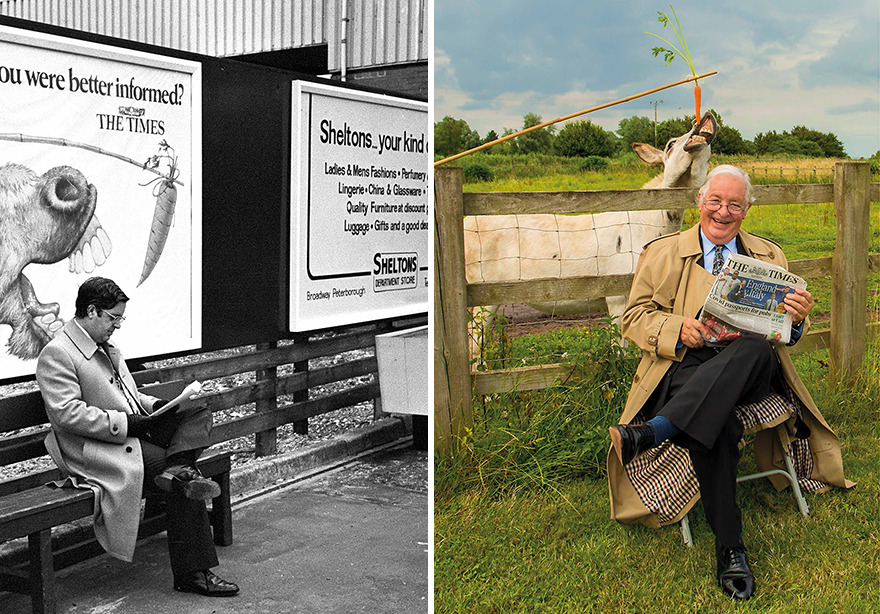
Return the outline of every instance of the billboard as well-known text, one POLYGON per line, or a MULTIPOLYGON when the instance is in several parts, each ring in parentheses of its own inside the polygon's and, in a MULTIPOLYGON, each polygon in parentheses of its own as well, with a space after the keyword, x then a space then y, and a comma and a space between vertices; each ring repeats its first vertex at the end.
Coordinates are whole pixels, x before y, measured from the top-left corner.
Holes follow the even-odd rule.
POLYGON ((124 326, 113 335, 128 359, 199 348, 201 344, 201 72, 199 63, 67 38, 0 26, 0 237, 0 378, 32 374, 39 351, 73 314, 77 287, 90 276, 113 278, 130 297, 124 326))
POLYGON ((303 331, 425 312, 428 308, 429 225, 428 220, 432 146, 429 141, 428 104, 301 81, 293 81, 292 94, 290 272, 290 331, 303 331))

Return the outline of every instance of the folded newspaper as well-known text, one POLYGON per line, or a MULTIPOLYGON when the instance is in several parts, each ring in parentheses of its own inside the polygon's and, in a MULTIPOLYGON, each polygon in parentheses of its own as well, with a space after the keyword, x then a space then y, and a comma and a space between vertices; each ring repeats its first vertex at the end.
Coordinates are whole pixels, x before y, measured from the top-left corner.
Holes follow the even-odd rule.
POLYGON ((782 305, 785 295, 793 292, 795 288, 806 288, 806 281, 778 266, 739 254, 729 254, 705 302, 699 319, 712 332, 706 339, 707 345, 725 345, 745 333, 756 333, 770 341, 785 344, 789 343, 792 323, 791 316, 782 305))
POLYGON ((184 408, 179 407, 183 402, 188 400, 201 392, 202 388, 201 383, 197 380, 195 380, 188 385, 187 385, 179 395, 157 410, 152 412, 151 416, 156 417, 161 415, 173 409, 179 411, 184 408))

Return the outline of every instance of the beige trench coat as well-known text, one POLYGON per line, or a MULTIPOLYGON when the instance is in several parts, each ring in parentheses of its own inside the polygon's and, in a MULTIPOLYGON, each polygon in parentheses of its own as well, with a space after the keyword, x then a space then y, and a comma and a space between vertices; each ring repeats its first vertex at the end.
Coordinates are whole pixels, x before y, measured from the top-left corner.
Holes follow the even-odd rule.
MULTIPOLYGON (((143 480, 143 464, 139 439, 127 437, 127 414, 133 411, 123 392, 115 383, 114 373, 104 352, 99 351, 94 341, 73 320, 41 351, 37 365, 36 376, 52 429, 45 442, 48 451, 61 470, 69 477, 67 483, 75 487, 92 489, 95 493, 94 526, 97 540, 108 553, 123 560, 130 561, 133 555, 139 522, 143 480)), ((139 393, 119 351, 111 344, 110 355, 125 383, 145 413, 149 413, 157 398, 139 393)))
MULTIPOLYGON (((686 348, 676 349, 682 324, 686 318, 696 317, 716 279, 698 263, 702 254, 698 224, 687 231, 659 238, 645 246, 638 263, 627 307, 622 319, 622 334, 642 350, 642 357, 633 381, 620 424, 628 424, 638 414, 673 363, 681 360, 686 348)), ((812 478, 824 483, 848 488, 856 485, 844 478, 839 441, 821 414, 795 369, 786 347, 774 345, 784 378, 802 404, 802 418, 811 431, 810 442, 814 467, 812 478)), ((609 450, 607 462, 612 518, 624 523, 639 523, 652 527, 660 526, 659 520, 642 503, 631 484, 616 454, 609 450)), ((787 261, 780 246, 770 241, 740 230, 739 237, 748 256, 787 268, 787 261)), ((754 449, 756 461, 761 471, 785 467, 778 445, 767 430, 756 434, 754 449)), ((771 480, 779 490, 788 484, 787 479, 774 475, 771 480)), ((687 512, 686 507, 672 523, 678 520, 687 512)), ((807 332, 810 323, 807 319, 802 332, 807 332)))

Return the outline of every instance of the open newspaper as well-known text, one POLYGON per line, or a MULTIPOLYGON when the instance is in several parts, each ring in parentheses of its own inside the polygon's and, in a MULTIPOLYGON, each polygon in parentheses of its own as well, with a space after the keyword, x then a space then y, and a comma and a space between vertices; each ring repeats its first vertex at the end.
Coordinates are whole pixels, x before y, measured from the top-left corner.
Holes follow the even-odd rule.
POLYGON ((201 392, 202 388, 201 384, 198 380, 194 380, 176 397, 150 415, 156 417, 161 415, 173 409, 176 411, 186 408, 180 407, 182 403, 190 399, 201 392))
POLYGON ((778 266, 739 254, 729 254, 706 300, 699 318, 712 333, 706 339, 707 345, 725 345, 747 332, 760 334, 769 341, 787 344, 790 340, 792 320, 783 305, 784 296, 798 288, 806 288, 806 281, 778 266))

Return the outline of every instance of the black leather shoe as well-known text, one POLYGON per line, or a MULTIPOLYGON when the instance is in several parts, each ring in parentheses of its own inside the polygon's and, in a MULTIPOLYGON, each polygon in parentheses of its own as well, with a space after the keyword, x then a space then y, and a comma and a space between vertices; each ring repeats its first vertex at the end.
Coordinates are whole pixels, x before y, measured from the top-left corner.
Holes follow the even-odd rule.
POLYGON ((171 466, 154 478, 154 483, 165 492, 179 492, 189 499, 205 501, 215 498, 220 495, 220 486, 212 480, 203 477, 197 469, 186 466, 171 466))
POLYGON ((235 584, 224 580, 219 577, 210 570, 204 570, 195 572, 187 578, 183 579, 174 578, 174 589, 181 592, 190 592, 212 597, 230 597, 236 595, 239 591, 239 587, 235 584))
POLYGON ((736 548, 726 548, 721 550, 717 557, 717 576, 719 584, 727 595, 738 600, 747 600, 754 594, 754 577, 748 565, 745 549, 741 547, 736 548))
POLYGON ((627 464, 644 451, 654 446, 655 440, 655 436, 653 426, 645 424, 633 426, 627 425, 616 425, 609 428, 613 447, 623 465, 627 464))

